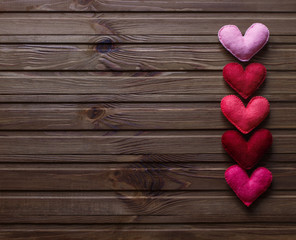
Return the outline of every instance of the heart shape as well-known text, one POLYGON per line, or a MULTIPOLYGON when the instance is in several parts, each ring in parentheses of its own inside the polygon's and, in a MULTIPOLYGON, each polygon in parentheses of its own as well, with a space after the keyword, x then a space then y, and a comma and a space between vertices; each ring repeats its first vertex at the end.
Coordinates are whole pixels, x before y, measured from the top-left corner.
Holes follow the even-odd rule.
POLYGON ((238 197, 245 205, 249 207, 259 196, 267 190, 270 185, 272 181, 272 175, 270 171, 264 167, 260 167, 255 170, 252 174, 250 178, 249 177, 245 170, 237 165, 230 166, 225 172, 225 178, 227 183, 231 187, 238 197))
POLYGON ((230 130, 225 132, 222 137, 222 144, 227 153, 244 169, 250 169, 254 167, 263 156, 272 144, 272 135, 269 130, 265 129, 259 129, 251 136, 248 143, 240 133, 234 130, 230 130))
POLYGON ((264 97, 258 96, 252 98, 246 108, 240 99, 234 95, 228 95, 221 100, 221 109, 226 118, 239 130, 243 133, 246 134, 253 130, 256 127, 266 118, 268 114, 270 109, 268 100, 264 97))
POLYGON ((262 64, 258 63, 253 63, 248 65, 244 71, 243 67, 240 64, 236 63, 228 63, 223 69, 223 76, 226 82, 236 91, 244 98, 246 99, 252 95, 259 87, 264 81, 266 76, 266 69, 262 64))
POLYGON ((247 30, 244 37, 236 25, 225 25, 219 30, 218 35, 219 40, 224 47, 233 55, 241 61, 248 61, 258 52, 262 49, 267 42, 269 38, 269 31, 267 27, 263 24, 259 23, 253 23, 247 30))

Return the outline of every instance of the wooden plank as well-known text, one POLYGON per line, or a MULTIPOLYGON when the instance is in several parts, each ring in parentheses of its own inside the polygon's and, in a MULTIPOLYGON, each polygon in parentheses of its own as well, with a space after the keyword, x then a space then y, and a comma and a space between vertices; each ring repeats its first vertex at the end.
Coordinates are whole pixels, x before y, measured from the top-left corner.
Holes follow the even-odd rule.
MULTIPOLYGON (((70 35, 65 34, 51 35, 37 35, 31 34, 19 35, 10 35, 1 35, 0 43, 57 43, 92 43, 90 44, 99 43, 141 43, 220 43, 216 35, 161 35, 157 34, 149 35, 138 35, 140 34, 124 35, 120 34, 114 35, 70 35)), ((292 44, 296 42, 296 36, 278 35, 271 35, 268 42, 271 43, 288 43, 292 44)))
POLYGON ((279 193, 276 191, 269 191, 258 199, 250 209, 244 206, 231 191, 221 192, 197 192, 193 191, 189 192, 128 192, 123 192, 6 192, 2 192, 0 198, 0 222, 13 223, 19 223, 24 221, 24 217, 26 217, 25 223, 32 223, 38 219, 42 219, 40 223, 51 223, 53 220, 57 223, 65 222, 72 223, 80 219, 80 223, 87 221, 95 223, 111 220, 115 223, 121 222, 126 223, 133 223, 150 222, 154 219, 154 223, 162 222, 166 223, 179 222, 222 222, 284 222, 295 223, 296 201, 295 192, 289 192, 279 193))
MULTIPOLYGON (((224 153, 219 153, 213 154, 154 154, 142 155, 138 154, 128 155, 129 154, 121 155, 94 155, 96 154, 91 155, 87 154, 81 155, 77 154, 73 155, 55 155, 51 154, 47 155, 46 154, 40 155, 32 155, 28 154, 22 155, 8 155, 0 154, 0 163, 157 163, 161 164, 180 163, 229 163, 230 159, 228 154, 224 153)), ((288 163, 288 164, 296 162, 296 154, 284 154, 266 153, 261 163, 267 162, 278 163, 288 163)))
MULTIPOLYGON (((107 216, 100 215, 92 216, 90 215, 86 216, 66 215, 68 216, 43 215, 39 216, 35 215, 34 216, 22 215, 16 215, 12 217, 8 215, 1 215, 0 223, 7 224, 29 224, 27 223, 34 224, 92 224, 117 224, 120 226, 125 223, 133 223, 139 224, 148 223, 159 224, 160 226, 165 223, 168 224, 193 223, 202 223, 202 224, 210 222, 211 223, 222 223, 225 221, 220 221, 220 216, 215 222, 215 217, 205 218, 204 222, 201 218, 205 215, 200 216, 196 215, 182 215, 184 216, 170 215, 165 216, 163 215, 154 216, 148 215, 143 216, 137 215, 127 215, 121 216, 117 215, 115 216, 111 215, 107 216)), ((273 223, 282 224, 280 223, 286 224, 291 223, 290 216, 277 217, 265 216, 265 218, 254 218, 254 220, 236 216, 235 217, 238 223, 243 223, 243 224, 255 222, 256 224, 261 223, 268 224, 273 223)))
MULTIPOLYGON (((224 153, 221 144, 221 136, 224 131, 145 131, 137 131, 133 132, 129 131, 91 131, 82 132, 84 131, 65 132, 61 131, 57 132, 52 131, 50 132, 31 132, 27 131, 25 132, 1 131, 0 140, 0 154, 14 155, 17 154, 159 154, 208 153, 224 153)), ((274 140, 272 149, 272 153, 296 153, 293 143, 296 139, 296 132, 293 130, 272 130, 274 140)))
POLYGON ((85 225, 81 224, 69 225, 43 225, 21 224, 23 225, 8 224, 0 226, 0 239, 11 239, 24 238, 29 240, 56 239, 82 239, 95 240, 99 239, 103 240, 116 239, 127 239, 150 240, 154 239, 161 240, 168 240, 166 239, 177 240, 181 239, 192 240, 200 239, 207 240, 219 240, 224 237, 230 240, 237 240, 239 235, 242 239, 253 239, 254 237, 259 240, 293 240, 295 236, 296 232, 295 224, 291 224, 287 223, 283 224, 278 223, 276 224, 269 223, 268 225, 260 223, 254 224, 237 224, 234 223, 230 224, 163 224, 159 225, 155 224, 123 224, 119 225, 103 224, 97 224, 85 225))
POLYGON ((251 0, 243 1, 229 0, 225 1, 213 0, 209 1, 203 0, 189 0, 185 1, 179 0, 171 0, 163 1, 159 0, 147 1, 136 0, 132 1, 114 0, 86 1, 64 0, 65 1, 55 0, 2 0, 0 4, 0 10, 5 12, 14 11, 24 11, 28 12, 41 11, 47 12, 48 11, 66 11, 70 12, 75 11, 90 11, 94 12, 115 11, 125 11, 129 12, 142 11, 184 12, 198 11, 196 12, 209 11, 218 12, 222 11, 235 12, 263 12, 295 12, 296 10, 295 2, 292 0, 285 0, 280 2, 275 0, 265 0, 255 1, 251 0))
MULTIPOLYGON (((225 82, 220 71, 215 71, 159 72, 56 72, 34 72, 30 71, 26 72, 6 72, 0 72, 0 102, 171 102, 206 101, 220 101, 225 95, 236 94, 225 82)), ((270 101, 296 101, 295 72, 293 71, 283 72, 269 71, 263 86, 254 94, 264 96, 270 101)))
MULTIPOLYGON (((214 129, 223 129, 236 128, 221 114, 220 103, 215 103, 152 103, 122 103, 112 104, 108 103, 102 104, 7 104, 0 104, 0 130, 88 130, 92 129, 131 130, 150 130, 173 129, 185 130, 214 129)), ((296 109, 294 103, 271 103, 271 116, 262 123, 259 127, 271 129, 295 129, 296 109)))
POLYGON ((258 22, 263 22, 269 29, 272 35, 286 35, 291 36, 296 34, 295 26, 296 22, 296 17, 295 13, 239 13, 181 13, 176 15, 176 13, 80 13, 53 13, 49 14, 43 13, 2 13, 0 17, 0 35, 22 35, 26 34, 43 35, 57 35, 61 34, 76 35, 135 35, 172 35, 217 35, 218 30, 224 25, 233 23, 239 27, 244 33, 251 23, 258 22))
MULTIPOLYGON (((132 102, 141 103, 145 102, 149 103, 164 102, 206 102, 211 101, 218 102, 224 97, 229 94, 227 94, 217 94, 210 95, 204 94, 197 95, 191 94, 128 94, 119 95, 91 94, 66 95, 68 94, 60 95, 62 94, 36 94, 14 95, 0 95, 0 103, 62 103, 95 103, 102 102, 117 103, 132 102)), ((271 103, 274 101, 281 102, 285 102, 289 101, 294 102, 296 101, 296 96, 294 93, 288 94, 282 94, 276 95, 260 94, 267 98, 271 103)), ((230 95, 235 93, 230 91, 229 93, 230 95)))
MULTIPOLYGON (((190 190, 211 190, 213 191, 230 190, 224 178, 224 173, 226 169, 236 163, 229 158, 227 163, 164 163, 155 162, 145 163, 113 164, 54 164, 0 164, 0 187, 2 191, 50 191, 96 191, 100 190, 111 191, 129 190, 144 191, 190 190)), ((272 190, 296 190, 295 182, 296 180, 296 163, 279 163, 269 162, 268 159, 259 165, 264 166, 270 170, 273 174, 273 181, 272 190)))
MULTIPOLYGON (((217 70, 221 71, 226 64, 237 60, 229 53, 219 44, 173 44, 169 45, 157 44, 128 44, 108 45, 104 44, 94 45, 43 45, 18 44, 16 45, 0 45, 0 70, 101 70, 116 70, 116 71, 129 70, 217 70)), ((296 45, 292 44, 286 45, 270 44, 253 58, 252 62, 260 62, 269 70, 295 70, 296 66, 296 45)))

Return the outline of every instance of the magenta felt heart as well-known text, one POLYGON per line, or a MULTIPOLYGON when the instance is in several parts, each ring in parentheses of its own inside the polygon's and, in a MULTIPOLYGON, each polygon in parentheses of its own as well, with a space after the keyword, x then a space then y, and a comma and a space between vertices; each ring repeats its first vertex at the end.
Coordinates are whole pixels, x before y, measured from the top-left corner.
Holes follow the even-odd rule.
POLYGON ((241 33, 237 26, 233 25, 226 25, 221 28, 218 33, 218 37, 222 45, 232 54, 241 61, 249 61, 256 53, 260 51, 267 42, 269 38, 269 31, 267 27, 263 24, 259 23, 253 23, 247 30, 243 37, 241 33))
POLYGON ((250 206, 259 196, 267 190, 270 185, 272 181, 272 175, 270 171, 264 167, 260 167, 255 170, 252 174, 250 178, 249 177, 245 170, 237 165, 230 166, 225 172, 225 178, 227 183, 231 187, 238 197, 246 206, 250 206))
POLYGON ((272 135, 269 130, 265 129, 258 129, 250 138, 247 142, 242 135, 238 131, 232 130, 226 131, 223 135, 221 140, 224 148, 227 152, 242 168, 246 169, 250 169, 254 167, 263 156, 267 150, 268 150, 272 143, 272 135))
POLYGON ((226 118, 239 130, 243 133, 246 134, 253 130, 256 127, 266 118, 268 114, 270 109, 268 100, 266 98, 259 96, 252 98, 246 108, 240 99, 234 95, 228 95, 221 100, 221 109, 226 118))
POLYGON ((266 69, 262 64, 258 63, 253 63, 248 65, 244 71, 243 67, 240 64, 236 63, 228 63, 223 69, 223 76, 226 82, 244 98, 246 99, 254 93, 264 81, 265 79, 266 73, 266 69))

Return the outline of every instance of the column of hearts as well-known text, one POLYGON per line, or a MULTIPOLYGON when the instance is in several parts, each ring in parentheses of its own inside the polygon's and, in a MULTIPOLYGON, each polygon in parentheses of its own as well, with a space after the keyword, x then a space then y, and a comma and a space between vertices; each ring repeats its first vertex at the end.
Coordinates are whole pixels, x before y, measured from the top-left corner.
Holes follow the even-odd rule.
MULTIPOLYGON (((257 163, 261 159, 272 143, 272 134, 266 129, 258 129, 253 134, 246 143, 244 136, 237 131, 233 130, 226 131, 222 137, 222 144, 227 153, 238 163, 228 168, 225 173, 225 178, 228 184, 234 191, 238 197, 246 206, 250 206, 261 194, 267 190, 271 183, 272 179, 272 175, 270 171, 263 167, 259 167, 253 171, 252 175, 249 177, 246 170, 254 168, 257 163)), ((246 62, 250 60, 267 43, 269 36, 269 31, 267 27, 260 23, 254 23, 246 32, 244 37, 235 25, 228 25, 224 26, 219 30, 218 35, 220 41, 225 48, 233 55, 241 61, 246 62)), ((253 97, 249 102, 246 108, 240 98, 234 95, 228 95, 221 100, 221 109, 226 118, 243 134, 248 134, 253 130, 266 118, 269 113, 269 103, 266 98, 259 96, 253 97)), ((245 70, 239 63, 228 63, 223 70, 223 77, 228 84, 245 99, 248 99, 260 86, 264 82, 266 74, 266 69, 262 64, 258 63, 249 64, 245 70)))

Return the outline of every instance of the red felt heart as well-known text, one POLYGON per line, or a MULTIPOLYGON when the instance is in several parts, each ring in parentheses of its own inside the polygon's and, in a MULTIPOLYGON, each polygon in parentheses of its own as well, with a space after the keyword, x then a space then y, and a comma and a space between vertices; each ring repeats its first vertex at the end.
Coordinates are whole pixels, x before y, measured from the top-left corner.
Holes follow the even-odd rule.
POLYGON ((244 98, 246 99, 252 95, 259 87, 264 81, 266 76, 266 69, 262 64, 258 63, 253 63, 248 65, 244 71, 243 67, 240 64, 236 63, 228 63, 223 69, 223 76, 226 82, 236 91, 244 98))
POLYGON ((249 177, 245 170, 237 165, 233 165, 226 170, 225 174, 225 178, 227 183, 231 187, 238 197, 246 206, 250 206, 259 196, 267 190, 270 185, 272 181, 272 175, 270 171, 264 167, 260 167, 255 170, 252 174, 250 178, 249 177))
POLYGON ((228 120, 238 129, 243 133, 246 134, 253 130, 257 126, 266 118, 269 112, 269 103, 267 99, 263 97, 259 96, 252 98, 246 108, 240 99, 234 95, 228 95, 222 99, 221 104, 221 108, 223 113, 228 120))
POLYGON ((269 130, 265 129, 259 129, 251 136, 248 143, 240 133, 234 130, 230 130, 225 132, 222 137, 222 144, 224 148, 227 152, 242 168, 246 169, 250 169, 254 167, 263 156, 266 151, 268 150, 272 143, 272 135, 269 130))

